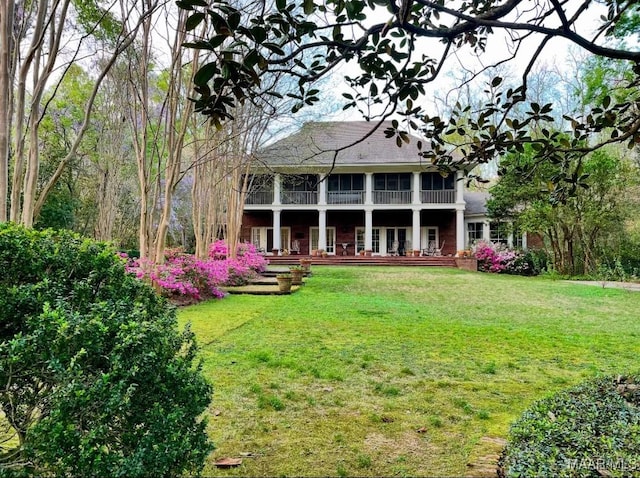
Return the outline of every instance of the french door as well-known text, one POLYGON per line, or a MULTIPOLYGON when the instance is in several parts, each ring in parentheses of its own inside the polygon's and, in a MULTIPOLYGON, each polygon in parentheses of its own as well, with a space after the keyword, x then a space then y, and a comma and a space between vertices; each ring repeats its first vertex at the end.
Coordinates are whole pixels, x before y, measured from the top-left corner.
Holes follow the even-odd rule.
MULTIPOLYGON (((379 228, 372 228, 372 254, 379 254, 381 250, 381 236, 379 228)), ((357 227, 355 233, 356 231, 356 253, 358 253, 362 250, 365 250, 365 229, 361 227, 357 227)))
MULTIPOLYGON (((325 251, 329 254, 335 254, 336 232, 336 227, 326 227, 326 240, 327 242, 325 251)), ((310 251, 319 249, 318 245, 319 243, 319 227, 311 227, 310 230, 310 251)))

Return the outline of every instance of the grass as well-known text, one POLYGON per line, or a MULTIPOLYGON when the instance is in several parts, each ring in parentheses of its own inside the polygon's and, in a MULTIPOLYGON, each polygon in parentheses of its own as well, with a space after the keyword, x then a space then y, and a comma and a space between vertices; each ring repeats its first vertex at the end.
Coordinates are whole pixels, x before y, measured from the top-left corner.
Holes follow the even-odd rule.
POLYGON ((190 322, 200 341, 205 373, 215 386, 208 431, 216 446, 203 475, 230 476, 301 476, 398 475, 460 476, 466 473, 466 464, 484 453, 481 437, 506 437, 510 423, 534 401, 588 377, 637 370, 640 351, 640 294, 545 279, 491 275, 431 268, 317 267, 302 290, 290 296, 233 296, 180 310, 180 322, 190 322), (239 469, 215 470, 212 462, 223 456, 246 457, 239 469))

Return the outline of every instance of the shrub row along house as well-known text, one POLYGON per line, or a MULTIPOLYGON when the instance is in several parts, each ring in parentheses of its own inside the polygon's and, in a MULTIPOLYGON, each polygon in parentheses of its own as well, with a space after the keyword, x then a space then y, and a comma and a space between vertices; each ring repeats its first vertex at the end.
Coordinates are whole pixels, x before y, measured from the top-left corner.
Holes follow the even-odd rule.
MULTIPOLYGON (((403 255, 408 250, 419 250, 425 253, 454 254, 480 238, 513 244, 514 240, 486 218, 486 193, 464 192, 464 169, 443 176, 430 162, 420 157, 416 145, 418 138, 412 138, 410 143, 398 147, 393 139, 385 138, 384 131, 390 124, 384 124, 368 137, 358 142, 371 131, 373 123, 361 122, 313 122, 304 124, 298 132, 267 147, 257 154, 258 164, 250 178, 242 226, 242 239, 269 253, 288 250, 294 253, 309 254, 314 250, 324 250, 329 254, 353 255, 368 250, 374 255, 403 255)), ((514 245, 525 246, 518 238, 514 245)))

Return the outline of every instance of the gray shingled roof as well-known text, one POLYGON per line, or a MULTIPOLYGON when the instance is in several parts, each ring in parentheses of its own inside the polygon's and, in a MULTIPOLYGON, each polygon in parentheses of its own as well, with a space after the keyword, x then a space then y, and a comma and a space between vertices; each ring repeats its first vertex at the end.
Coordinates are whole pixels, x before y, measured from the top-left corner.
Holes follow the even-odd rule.
POLYGON ((464 191, 464 199, 466 204, 465 209, 465 216, 480 215, 486 215, 487 213, 486 203, 490 196, 489 192, 471 191, 464 191))
MULTIPOLYGON (((362 121, 337 122, 306 122, 299 131, 263 149, 257 153, 258 160, 269 166, 328 166, 332 164, 335 150, 352 144, 370 132, 377 123, 362 121)), ((420 138, 412 137, 411 142, 400 147, 397 146, 394 138, 386 138, 383 131, 391 125, 391 121, 383 123, 376 131, 363 141, 339 153, 336 160, 336 165, 391 164, 415 164, 424 161, 418 154, 417 143, 420 138)))

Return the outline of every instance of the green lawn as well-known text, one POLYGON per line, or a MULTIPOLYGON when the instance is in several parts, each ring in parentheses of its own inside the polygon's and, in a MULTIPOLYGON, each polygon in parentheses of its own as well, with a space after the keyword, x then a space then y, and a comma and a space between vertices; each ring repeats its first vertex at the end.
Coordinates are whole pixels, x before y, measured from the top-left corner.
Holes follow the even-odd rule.
POLYGON ((210 435, 216 447, 203 474, 233 476, 334 475, 463 475, 469 461, 484 454, 482 437, 506 437, 510 423, 534 401, 558 389, 596 375, 638 370, 640 351, 640 293, 534 278, 511 277, 431 268, 317 267, 302 290, 290 296, 233 296, 180 310, 180 323, 190 322, 201 343, 204 369, 215 388, 209 422, 210 435), (241 468, 219 471, 212 466, 216 458, 245 456, 241 468))

